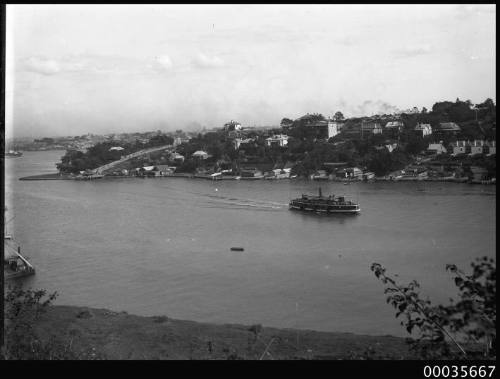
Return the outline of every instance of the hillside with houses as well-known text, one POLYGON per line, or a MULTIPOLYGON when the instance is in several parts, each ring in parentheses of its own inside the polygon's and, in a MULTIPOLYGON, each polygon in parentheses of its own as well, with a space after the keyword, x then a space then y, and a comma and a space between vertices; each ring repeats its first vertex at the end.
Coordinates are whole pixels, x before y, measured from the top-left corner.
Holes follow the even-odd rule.
POLYGON ((328 118, 318 113, 307 114, 295 119, 285 117, 275 127, 248 127, 232 119, 220 127, 197 133, 178 131, 167 133, 159 131, 140 134, 115 134, 97 138, 98 142, 91 144, 87 135, 83 145, 71 145, 58 165, 60 173, 79 176, 94 175, 97 168, 115 161, 111 168, 99 173, 108 176, 189 176, 213 179, 283 179, 293 177, 304 177, 316 180, 442 180, 465 182, 491 183, 496 181, 496 104, 490 99, 474 106, 470 101, 455 100, 435 103, 431 110, 414 108, 404 112, 346 119, 340 111, 328 118))

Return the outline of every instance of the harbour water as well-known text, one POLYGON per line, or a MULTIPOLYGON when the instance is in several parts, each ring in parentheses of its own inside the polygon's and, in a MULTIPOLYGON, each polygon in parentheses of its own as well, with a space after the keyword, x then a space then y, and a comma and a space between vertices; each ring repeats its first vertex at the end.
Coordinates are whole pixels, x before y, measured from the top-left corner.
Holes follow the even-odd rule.
POLYGON ((355 183, 315 182, 303 180, 213 182, 186 178, 122 179, 87 181, 18 181, 23 176, 54 172, 63 151, 25 152, 22 157, 6 160, 6 182, 7 220, 14 217, 6 226, 37 271, 35 276, 23 279, 25 285, 60 293, 56 303, 104 308, 143 315, 166 315, 173 318, 222 323, 238 323, 379 335, 383 334, 406 335, 393 310, 385 301, 383 287, 370 270, 371 262, 381 263, 402 282, 420 281, 422 292, 436 302, 445 302, 456 293, 451 277, 445 270, 446 263, 454 263, 466 269, 475 257, 495 255, 496 187, 453 183, 355 183), (288 201, 302 193, 316 193, 320 183, 324 194, 344 195, 360 203, 362 214, 355 216, 319 216, 288 211, 288 201), (235 247, 243 247, 245 251, 230 251, 235 247))

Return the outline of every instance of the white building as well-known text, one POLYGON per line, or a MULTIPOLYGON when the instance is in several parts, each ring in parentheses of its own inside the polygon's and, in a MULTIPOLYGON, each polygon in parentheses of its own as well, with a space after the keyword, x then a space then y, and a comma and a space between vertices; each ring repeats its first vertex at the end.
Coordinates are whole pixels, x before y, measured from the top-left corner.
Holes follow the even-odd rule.
POLYGON ((332 120, 328 120, 328 139, 335 136, 340 133, 344 125, 344 123, 339 122, 332 120))
POLYGON ((235 138, 233 141, 234 146, 236 150, 240 148, 242 144, 243 145, 249 144, 256 141, 252 138, 241 139, 243 138, 235 138))
POLYGON ((397 121, 389 121, 385 126, 386 130, 387 129, 401 130, 404 126, 403 122, 399 120, 395 120, 397 121))
POLYGON ((427 150, 428 152, 432 152, 439 155, 439 154, 446 153, 447 153, 447 149, 444 147, 442 143, 430 143, 427 150))
POLYGON ((186 137, 175 137, 174 139, 173 146, 176 147, 184 143, 188 143, 190 140, 190 138, 186 137))
POLYGON ((192 154, 193 159, 194 158, 204 159, 202 160, 204 160, 208 158, 208 153, 204 151, 200 150, 197 151, 192 154))
POLYGON ((466 141, 455 141, 452 145, 453 151, 453 155, 457 155, 466 154, 470 152, 470 142, 466 141))
POLYGON ((383 131, 381 125, 377 122, 362 122, 361 127, 361 132, 362 136, 363 134, 367 135, 371 133, 372 134, 381 134, 383 131))
POLYGON ((398 146, 398 144, 397 143, 393 143, 391 144, 386 144, 385 147, 389 152, 390 153, 392 153, 398 146))
POLYGON ((496 155, 496 141, 490 141, 488 142, 487 143, 488 155, 496 155))
POLYGON ((230 131, 241 130, 242 128, 241 124, 238 122, 231 120, 231 121, 225 124, 224 125, 223 129, 226 131, 230 131))
POLYGON ((287 145, 288 143, 288 138, 290 138, 286 135, 281 134, 279 135, 275 135, 266 139, 266 145, 269 146, 276 146, 283 147, 287 145))
POLYGON ((181 163, 184 162, 185 158, 184 156, 176 152, 170 155, 170 160, 177 163, 181 163))
POLYGON ((479 155, 484 153, 485 151, 485 144, 483 140, 475 140, 471 145, 471 155, 479 155))
POLYGON ((432 134, 432 128, 430 124, 427 124, 419 123, 415 126, 414 130, 422 134, 422 137, 424 137, 432 134))

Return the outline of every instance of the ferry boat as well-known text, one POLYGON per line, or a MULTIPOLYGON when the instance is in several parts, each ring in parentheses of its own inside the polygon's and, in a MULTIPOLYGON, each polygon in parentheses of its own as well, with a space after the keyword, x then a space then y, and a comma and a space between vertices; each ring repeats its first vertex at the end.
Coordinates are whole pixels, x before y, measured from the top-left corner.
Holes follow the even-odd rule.
POLYGON ((359 205, 349 200, 346 200, 344 196, 339 196, 335 197, 335 195, 325 196, 322 195, 321 189, 320 187, 318 196, 310 195, 305 195, 303 194, 301 198, 294 199, 289 202, 289 210, 297 210, 309 212, 315 212, 321 214, 357 214, 361 211, 359 205))

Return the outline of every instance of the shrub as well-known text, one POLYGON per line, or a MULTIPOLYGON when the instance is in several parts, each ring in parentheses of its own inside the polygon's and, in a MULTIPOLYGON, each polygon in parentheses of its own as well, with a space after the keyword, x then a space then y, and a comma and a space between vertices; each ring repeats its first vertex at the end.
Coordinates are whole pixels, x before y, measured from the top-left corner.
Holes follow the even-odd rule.
POLYGON ((454 281, 460 291, 458 302, 452 302, 447 306, 439 305, 434 307, 430 300, 421 298, 419 291, 420 286, 417 281, 413 281, 406 285, 401 285, 386 274, 386 269, 378 263, 373 263, 371 269, 374 273, 386 286, 384 292, 387 296, 387 302, 397 309, 396 318, 401 317, 406 319, 400 322, 410 334, 417 332, 419 338, 410 341, 412 349, 424 359, 457 358, 483 358, 494 359, 496 355, 496 263, 492 258, 482 257, 472 263, 472 275, 467 275, 455 265, 446 265, 446 270, 454 274, 454 281), (451 349, 450 343, 446 339, 450 340, 457 349, 451 349))

